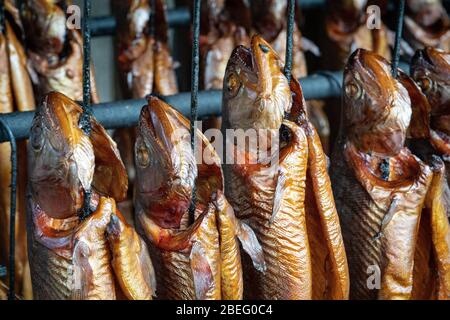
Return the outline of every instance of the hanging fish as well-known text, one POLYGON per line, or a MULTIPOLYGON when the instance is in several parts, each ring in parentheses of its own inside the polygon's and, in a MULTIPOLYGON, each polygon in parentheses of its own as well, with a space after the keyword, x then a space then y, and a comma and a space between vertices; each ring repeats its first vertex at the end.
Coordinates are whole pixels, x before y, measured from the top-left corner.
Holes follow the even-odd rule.
POLYGON ((416 117, 420 120, 410 127, 415 128, 420 132, 412 132, 412 138, 415 139, 412 147, 414 152, 425 161, 432 159, 434 155, 440 156, 446 165, 447 177, 447 183, 444 187, 444 192, 447 204, 447 213, 450 217, 450 112, 450 54, 440 50, 429 47, 425 49, 417 51, 413 59, 411 67, 411 75, 418 84, 428 100, 424 102, 417 102, 413 105, 420 106, 423 111, 416 117))
POLYGON ((256 145, 244 149, 233 141, 227 141, 226 150, 232 150, 231 155, 239 154, 243 159, 253 159, 253 161, 238 161, 224 165, 226 194, 238 218, 247 223, 254 229, 263 249, 267 270, 264 274, 254 272, 249 266, 248 261, 244 260, 245 287, 246 297, 253 299, 346 299, 348 295, 348 272, 345 252, 327 170, 326 158, 316 131, 307 119, 304 99, 298 82, 293 78, 291 89, 283 73, 283 63, 268 43, 258 36, 253 36, 250 49, 240 46, 233 52, 228 65, 224 83, 223 112, 224 118, 223 133, 229 129, 277 133, 283 125, 279 148, 276 143, 276 135, 269 134, 269 144, 265 141, 255 149, 256 145), (266 160, 278 155, 278 161, 266 160), (284 113, 288 113, 288 120, 284 120, 284 113), (259 154, 267 155, 258 160, 259 154))
MULTIPOLYGON (((286 55, 287 17, 287 1, 261 0, 252 0, 251 4, 254 32, 262 37, 270 43, 273 48, 284 61, 286 55)), ((306 52, 311 52, 316 56, 320 56, 320 50, 312 41, 302 36, 299 25, 297 24, 299 12, 296 12, 293 37, 293 57, 292 76, 298 79, 308 76, 308 70, 305 55, 306 52)), ((310 120, 317 129, 319 134, 325 151, 328 152, 329 146, 330 125, 327 115, 325 114, 323 102, 316 100, 307 101, 307 108, 310 120)))
POLYGON ((144 243, 137 235, 133 228, 126 223, 116 207, 116 202, 125 199, 127 190, 127 177, 115 144, 100 124, 91 118, 92 132, 89 138, 80 129, 78 124, 82 109, 73 101, 62 94, 54 92, 46 95, 35 114, 31 131, 29 149, 29 168, 28 231, 29 253, 34 295, 38 299, 115 299, 123 296, 129 299, 150 299, 154 291, 153 268, 144 243), (94 213, 81 222, 78 214, 84 203, 84 190, 91 192, 90 208, 94 213))
MULTIPOLYGON (((250 29, 249 23, 251 15, 249 6, 246 1, 238 0, 210 0, 201 2, 200 47, 200 66, 201 88, 205 90, 221 90, 223 86, 223 80, 228 60, 234 48, 239 45, 248 45, 250 41, 248 33, 250 29)), ((221 129, 221 117, 213 117, 204 121, 202 125, 205 131, 211 128, 221 129)))
POLYGON ((331 1, 327 1, 326 32, 327 37, 322 49, 326 55, 334 58, 324 61, 324 68, 331 70, 341 70, 346 63, 347 59, 354 50, 358 48, 362 48, 373 51, 389 60, 391 56, 390 52, 388 32, 386 27, 382 22, 380 28, 368 29, 367 22, 368 16, 366 12, 368 0, 353 0, 331 1))
MULTIPOLYGON (((34 109, 35 103, 30 75, 27 69, 27 60, 21 40, 23 32, 23 27, 20 20, 19 12, 12 1, 6 0, 5 5, 6 18, 4 22, 5 32, 3 35, 5 41, 2 55, 5 69, 3 75, 3 80, 9 79, 9 89, 3 86, 4 98, 2 103, 5 112, 20 111, 30 111, 34 109), (8 107, 12 103, 12 109, 8 107)), ((25 299, 32 299, 31 284, 28 262, 26 236, 25 194, 27 174, 26 169, 19 171, 18 175, 17 190, 16 234, 15 241, 15 289, 19 296, 25 299)), ((9 221, 10 177, 5 176, 8 187, 2 188, 5 199, 5 203, 4 211, 7 215, 3 217, 0 233, 6 237, 0 246, 1 256, 0 264, 9 265, 9 221)), ((17 156, 19 168, 26 168, 26 141, 19 141, 17 144, 17 156)), ((10 151, 3 153, 4 160, 3 165, 10 168, 10 151)))
POLYGON ((349 59, 344 75, 344 121, 337 148, 332 158, 331 175, 334 194, 340 218, 349 261, 350 277, 350 297, 354 299, 429 299, 448 295, 450 253, 448 244, 450 233, 442 203, 442 192, 430 191, 430 186, 435 185, 435 190, 442 182, 442 164, 434 162, 431 168, 414 155, 404 146, 413 111, 411 102, 417 98, 409 94, 412 89, 410 80, 401 71, 398 80, 391 75, 391 65, 381 56, 359 48, 349 59), (436 294, 433 290, 439 290, 441 294, 436 294))
MULTIPOLYGON (((113 9, 118 20, 117 53, 121 84, 124 95, 128 98, 143 98, 152 93, 156 93, 165 96, 179 93, 175 71, 175 64, 171 56, 168 41, 168 30, 166 4, 164 0, 149 1, 145 0, 132 0, 124 1, 113 1, 113 9), (151 8, 153 2, 155 7, 151 8)), ((118 143, 120 152, 126 166, 131 186, 133 185, 135 177, 135 170, 133 150, 136 136, 136 128, 115 130, 114 138, 118 143)))
MULTIPOLYGON (((66 27, 67 18, 64 9, 65 1, 25 0, 21 12, 21 17, 24 27, 27 50, 27 54, 30 64, 37 95, 41 97, 52 91, 57 91, 64 94, 73 100, 79 101, 83 101, 83 83, 82 79, 83 53, 83 47, 82 38, 78 30, 73 30, 66 27)), ((99 103, 93 71, 91 71, 91 86, 92 94, 91 99, 93 103, 99 103)))
POLYGON ((223 178, 219 158, 213 147, 201 133, 197 130, 197 145, 202 155, 201 163, 197 163, 191 148, 188 121, 174 109, 157 98, 150 97, 148 105, 142 109, 135 151, 137 168, 136 207, 136 223, 149 242, 149 247, 157 267, 158 296, 164 299, 188 300, 221 299, 242 299, 243 291, 241 259, 237 238, 241 242, 244 249, 252 258, 257 269, 263 271, 265 267, 261 248, 253 232, 248 225, 238 220, 223 194, 223 178), (194 189, 196 193, 195 211, 194 217, 189 217, 189 210, 194 189))
POLYGON ((425 47, 430 47, 439 48, 449 52, 450 48, 450 20, 441 0, 407 0, 406 2, 405 25, 405 38, 414 50, 422 49, 425 47))
POLYGON ((118 59, 118 63, 120 71, 125 95, 131 98, 142 98, 151 93, 155 93, 163 95, 172 95, 178 93, 178 89, 175 72, 175 64, 171 56, 168 43, 168 28, 166 12, 166 4, 164 0, 158 0, 154 1, 156 7, 150 8, 151 1, 143 0, 130 0, 126 1, 113 1, 114 10, 119 18, 119 27, 117 43, 118 59))

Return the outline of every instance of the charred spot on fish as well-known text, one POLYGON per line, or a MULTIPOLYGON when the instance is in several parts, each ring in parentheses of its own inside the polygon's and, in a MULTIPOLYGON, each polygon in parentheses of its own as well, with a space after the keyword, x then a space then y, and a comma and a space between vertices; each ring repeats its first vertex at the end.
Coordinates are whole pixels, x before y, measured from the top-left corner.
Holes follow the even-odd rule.
POLYGON ((239 77, 233 72, 229 74, 226 81, 226 86, 227 92, 230 97, 234 97, 237 95, 239 91, 241 86, 241 82, 239 77))
POLYGON ((84 221, 86 219, 94 212, 95 208, 92 208, 91 203, 92 195, 92 191, 90 190, 84 190, 84 197, 83 206, 78 212, 78 216, 80 220, 80 221, 84 221))
POLYGON ((283 124, 282 124, 280 128, 280 141, 284 143, 287 143, 292 140, 291 139, 292 137, 291 132, 287 126, 283 124))
POLYGON ((270 52, 270 48, 267 46, 263 44, 259 44, 259 48, 260 48, 262 52, 266 54, 270 52))
POLYGON ((388 181, 390 176, 390 163, 389 159, 384 159, 380 164, 380 166, 381 178, 386 181, 388 181))

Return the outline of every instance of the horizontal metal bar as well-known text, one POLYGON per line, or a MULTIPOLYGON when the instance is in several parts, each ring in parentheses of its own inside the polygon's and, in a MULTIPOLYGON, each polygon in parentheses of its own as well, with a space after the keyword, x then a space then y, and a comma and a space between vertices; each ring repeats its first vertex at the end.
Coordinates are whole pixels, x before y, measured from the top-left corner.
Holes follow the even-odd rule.
MULTIPOLYGON (((112 129, 136 126, 138 122, 141 109, 146 103, 146 99, 137 99, 98 104, 93 106, 93 113, 96 119, 107 129, 112 129)), ((303 90, 304 95, 307 100, 312 99, 320 99, 328 97, 339 97, 341 92, 340 85, 342 81, 342 72, 331 72, 329 73, 321 73, 304 78, 300 80, 303 90)), ((16 112, 0 115, 11 129, 17 140, 27 139, 33 118, 35 112, 16 112)), ((203 91, 199 93, 199 97, 198 116, 200 119, 209 116, 220 116, 221 112, 222 98, 222 90, 215 90, 213 91, 203 91)), ((174 107, 183 114, 189 117, 190 113, 190 92, 187 92, 161 98, 174 107)), ((0 142, 8 141, 8 137, 2 132, 0 132, 0 142)))
MULTIPOLYGON (((116 28, 116 20, 114 16, 98 16, 96 17, 92 17, 90 27, 92 36, 104 36, 113 35, 116 28)), ((175 27, 186 26, 190 24, 190 13, 189 8, 185 7, 181 7, 169 10, 168 11, 167 16, 169 27, 175 27)))
POLYGON ((0 277, 5 277, 7 274, 7 270, 5 266, 0 266, 0 277))
MULTIPOLYGON (((92 17, 90 26, 92 36, 104 36, 113 35, 116 27, 116 20, 114 16, 99 16, 97 17, 92 17)), ((186 26, 191 23, 191 19, 190 10, 188 7, 178 7, 180 8, 171 9, 167 11, 167 16, 169 27, 175 27, 186 26)), ((319 7, 324 5, 326 1, 324 0, 300 0, 300 6, 304 9, 310 9, 319 7)))

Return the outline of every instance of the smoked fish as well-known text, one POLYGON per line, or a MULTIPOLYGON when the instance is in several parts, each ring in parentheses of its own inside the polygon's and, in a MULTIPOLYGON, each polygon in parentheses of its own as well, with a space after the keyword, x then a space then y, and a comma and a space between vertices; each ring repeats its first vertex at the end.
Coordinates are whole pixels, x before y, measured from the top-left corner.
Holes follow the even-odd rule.
POLYGON ((198 300, 243 299, 243 281, 240 250, 238 240, 242 243, 243 248, 252 258, 258 271, 264 271, 265 265, 262 250, 251 228, 236 218, 224 195, 223 188, 223 179, 220 160, 214 148, 200 131, 196 132, 197 150, 201 150, 200 158, 195 157, 190 144, 189 122, 177 111, 156 97, 149 97, 148 105, 142 109, 135 149, 137 175, 135 205, 135 215, 137 228, 147 239, 152 258, 155 263, 158 297, 165 299, 186 300, 198 300), (193 191, 196 197, 194 213, 193 217, 189 215, 193 191))
POLYGON ((411 148, 422 160, 427 161, 431 160, 435 156, 439 156, 444 161, 446 170, 447 182, 444 186, 444 195, 447 205, 447 213, 450 219, 450 109, 450 53, 429 47, 421 50, 418 50, 413 58, 411 66, 411 75, 417 83, 425 96, 428 102, 417 103, 415 104, 421 106, 423 116, 417 117, 419 120, 415 126, 421 131, 413 134, 414 142, 411 148))
POLYGON ((31 131, 29 147, 29 185, 27 221, 28 231, 28 245, 34 296, 38 299, 62 300, 95 299, 113 300, 117 298, 140 299, 151 299, 155 286, 152 266, 145 243, 139 237, 131 226, 126 223, 116 207, 116 202, 125 199, 128 185, 125 169, 116 146, 101 125, 91 118, 92 132, 89 137, 80 130, 78 123, 82 110, 80 106, 61 93, 51 92, 44 97, 35 114, 31 131), (93 213, 84 220, 80 220, 79 213, 85 201, 83 191, 90 191, 92 195, 89 204, 93 213))
POLYGON ((265 273, 256 273, 250 266, 248 260, 244 259, 245 297, 252 299, 347 299, 349 284, 346 256, 327 170, 327 161, 317 133, 307 118, 305 102, 298 82, 293 78, 290 86, 283 72, 283 63, 268 43, 259 36, 253 36, 250 49, 240 46, 235 49, 228 64, 223 91, 223 124, 222 131, 225 138, 226 162, 223 167, 225 172, 225 194, 239 219, 247 223, 254 230, 262 246, 267 269, 265 273), (265 137, 256 144, 238 144, 226 135, 229 130, 257 131, 255 135, 265 137), (237 155, 246 161, 239 162, 237 155))
MULTIPOLYGON (((71 99, 77 101, 83 101, 82 71, 83 59, 83 47, 81 35, 78 30, 66 28, 67 17, 64 8, 65 1, 27 0, 23 2, 23 8, 20 13, 24 28, 27 51, 26 53, 31 67, 32 77, 38 99, 39 99, 49 92, 54 91, 60 92, 67 96, 71 99)), ((93 66, 91 69, 91 88, 92 92, 91 99, 94 104, 99 102, 93 69, 93 66)))
POLYGON ((350 271, 350 299, 431 299, 435 297, 434 288, 446 293, 448 281, 448 263, 450 255, 448 248, 449 231, 448 222, 443 220, 442 189, 431 187, 442 185, 443 164, 438 164, 430 167, 404 147, 412 117, 419 115, 412 104, 417 98, 413 95, 414 89, 410 79, 399 70, 398 79, 392 76, 391 65, 382 57, 373 52, 358 48, 349 59, 344 74, 344 119, 337 145, 331 161, 331 176, 334 195, 341 222, 350 271))
POLYGON ((405 38, 414 51, 428 47, 438 48, 446 51, 450 51, 450 20, 441 0, 406 0, 405 25, 405 31, 404 32, 405 38))

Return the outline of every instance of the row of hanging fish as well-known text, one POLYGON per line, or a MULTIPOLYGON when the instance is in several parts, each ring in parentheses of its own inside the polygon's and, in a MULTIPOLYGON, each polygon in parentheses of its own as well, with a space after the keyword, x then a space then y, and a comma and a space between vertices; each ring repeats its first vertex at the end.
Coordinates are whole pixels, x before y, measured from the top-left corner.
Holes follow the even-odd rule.
MULTIPOLYGON (((63 93, 72 99, 78 101, 82 100, 82 40, 79 31, 66 28, 66 8, 70 1, 21 1, 22 5, 20 12, 15 1, 11 0, 5 0, 5 19, 0 36, 1 82, 2 98, 0 104, 1 113, 17 111, 32 111, 37 103, 47 92, 56 91, 63 93)), ((18 142, 18 160, 19 164, 16 235, 16 282, 15 287, 19 298, 32 299, 31 284, 28 264, 25 220, 27 168, 27 158, 26 154, 27 142, 18 142)), ((1 217, 0 265, 9 265, 9 228, 10 194, 9 190, 11 165, 9 144, 4 143, 0 145, 1 197, 0 213, 1 217)), ((92 102, 99 102, 93 79, 92 84, 92 102)), ((0 286, 7 288, 9 284, 0 282, 0 286)))

